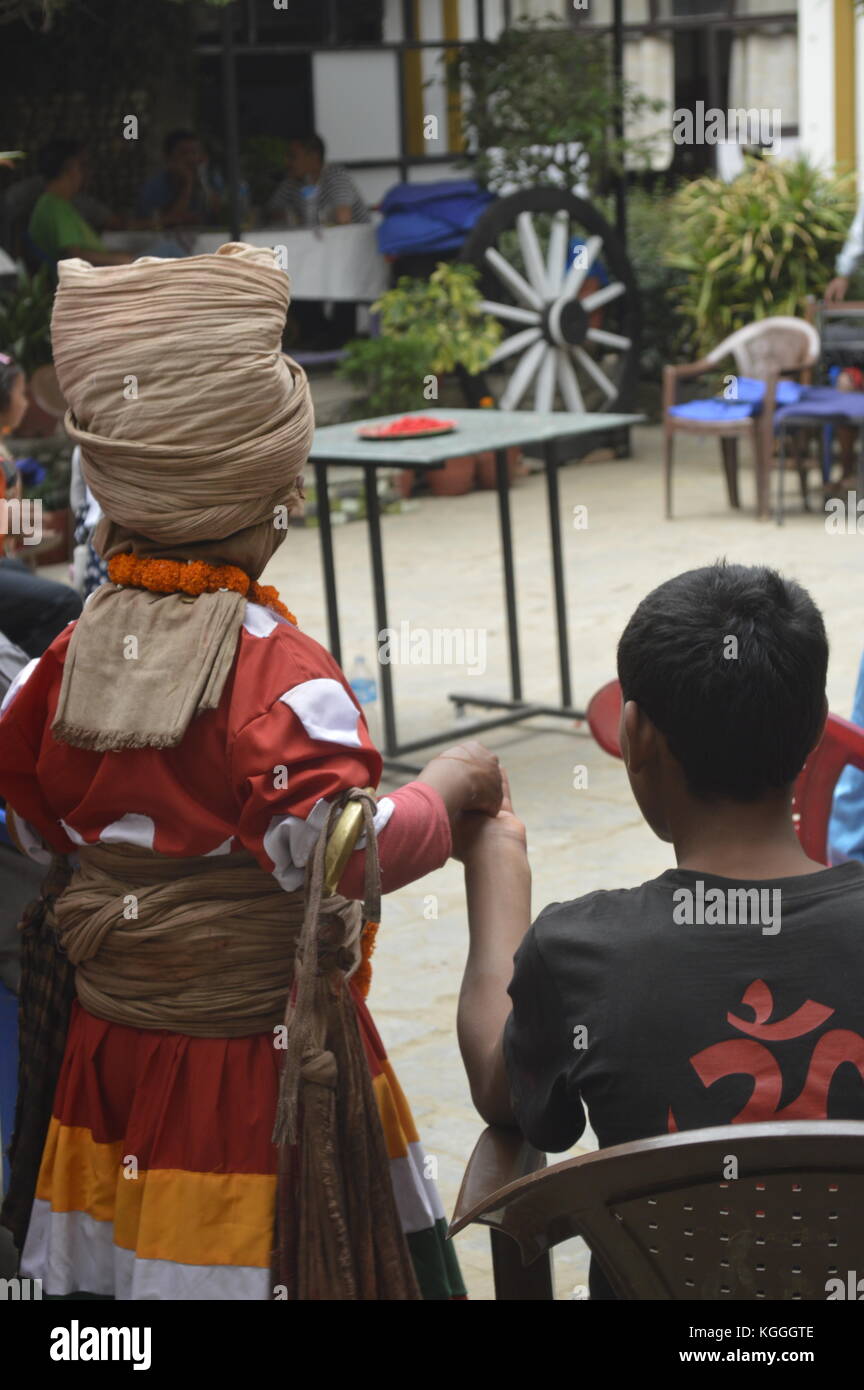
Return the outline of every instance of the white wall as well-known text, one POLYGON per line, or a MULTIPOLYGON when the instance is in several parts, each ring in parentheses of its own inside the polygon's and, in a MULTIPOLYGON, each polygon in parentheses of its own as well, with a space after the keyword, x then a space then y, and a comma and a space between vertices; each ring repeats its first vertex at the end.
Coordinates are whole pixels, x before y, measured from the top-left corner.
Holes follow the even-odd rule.
POLYGON ((799 0, 798 17, 798 70, 800 149, 810 160, 826 167, 833 165, 835 158, 834 117, 835 112, 833 0, 799 0))
POLYGON ((312 73, 315 128, 326 142, 328 159, 337 162, 352 159, 398 157, 399 142, 398 128, 397 58, 391 51, 360 53, 319 52, 312 55, 312 73))

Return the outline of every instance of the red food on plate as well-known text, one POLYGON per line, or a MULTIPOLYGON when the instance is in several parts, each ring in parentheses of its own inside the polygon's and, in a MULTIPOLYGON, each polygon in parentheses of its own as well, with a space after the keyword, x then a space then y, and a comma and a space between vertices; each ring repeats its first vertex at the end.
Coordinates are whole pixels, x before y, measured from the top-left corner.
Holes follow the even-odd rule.
POLYGON ((432 417, 408 415, 386 424, 362 426, 357 431, 359 436, 368 439, 393 439, 445 433, 456 429, 456 422, 452 420, 442 420, 432 417))

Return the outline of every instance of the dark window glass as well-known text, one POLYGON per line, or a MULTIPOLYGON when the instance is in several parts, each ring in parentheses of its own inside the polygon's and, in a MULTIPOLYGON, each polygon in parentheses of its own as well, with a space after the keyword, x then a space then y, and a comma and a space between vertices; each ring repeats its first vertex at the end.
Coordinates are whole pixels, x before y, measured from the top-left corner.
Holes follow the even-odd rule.
POLYGON ((381 42, 383 38, 383 0, 336 0, 336 29, 335 40, 340 43, 364 43, 381 42))
POLYGON ((287 9, 274 9, 273 0, 250 0, 254 16, 258 42, 279 43, 327 43, 331 37, 331 0, 288 0, 287 9))

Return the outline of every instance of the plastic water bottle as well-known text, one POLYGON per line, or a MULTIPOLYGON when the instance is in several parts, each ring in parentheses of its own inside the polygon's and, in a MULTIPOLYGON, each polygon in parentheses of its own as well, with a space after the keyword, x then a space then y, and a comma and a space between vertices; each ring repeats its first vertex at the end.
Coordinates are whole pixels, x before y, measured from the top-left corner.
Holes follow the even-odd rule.
POLYGON ((349 679, 349 685, 362 709, 370 734, 375 738, 378 712, 378 690, 377 683, 364 656, 358 654, 353 663, 349 679))
POLYGON ((310 228, 318 227, 319 223, 318 188, 316 184, 307 184, 301 189, 305 218, 305 225, 310 228))

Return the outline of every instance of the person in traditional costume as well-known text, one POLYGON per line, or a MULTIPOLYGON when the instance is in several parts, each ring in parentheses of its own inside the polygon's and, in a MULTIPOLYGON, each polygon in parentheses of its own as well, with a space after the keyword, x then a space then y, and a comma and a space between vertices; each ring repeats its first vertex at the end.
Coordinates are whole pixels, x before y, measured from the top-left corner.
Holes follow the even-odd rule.
POLYGON ((41 899, 24 920, 20 1082, 10 1185, 1 1217, 21 1249, 21 1275, 42 1280, 44 1295, 158 1299, 448 1299, 466 1296, 440 1202, 407 1105, 364 1002, 379 896, 440 867, 451 851, 451 824, 467 809, 495 815, 502 799, 498 760, 476 743, 435 758, 415 781, 377 799, 382 762, 340 667, 257 578, 286 534, 285 515, 296 507, 314 424, 309 388, 301 368, 279 351, 290 286, 272 251, 231 243, 212 255, 96 269, 81 259, 62 261, 52 323, 53 357, 88 486, 104 512, 97 539, 110 575, 70 626, 12 683, 0 719, 0 786, 21 848, 51 861, 41 899), (327 882, 331 850, 345 815, 362 816, 362 838, 339 848, 338 884, 327 882))

